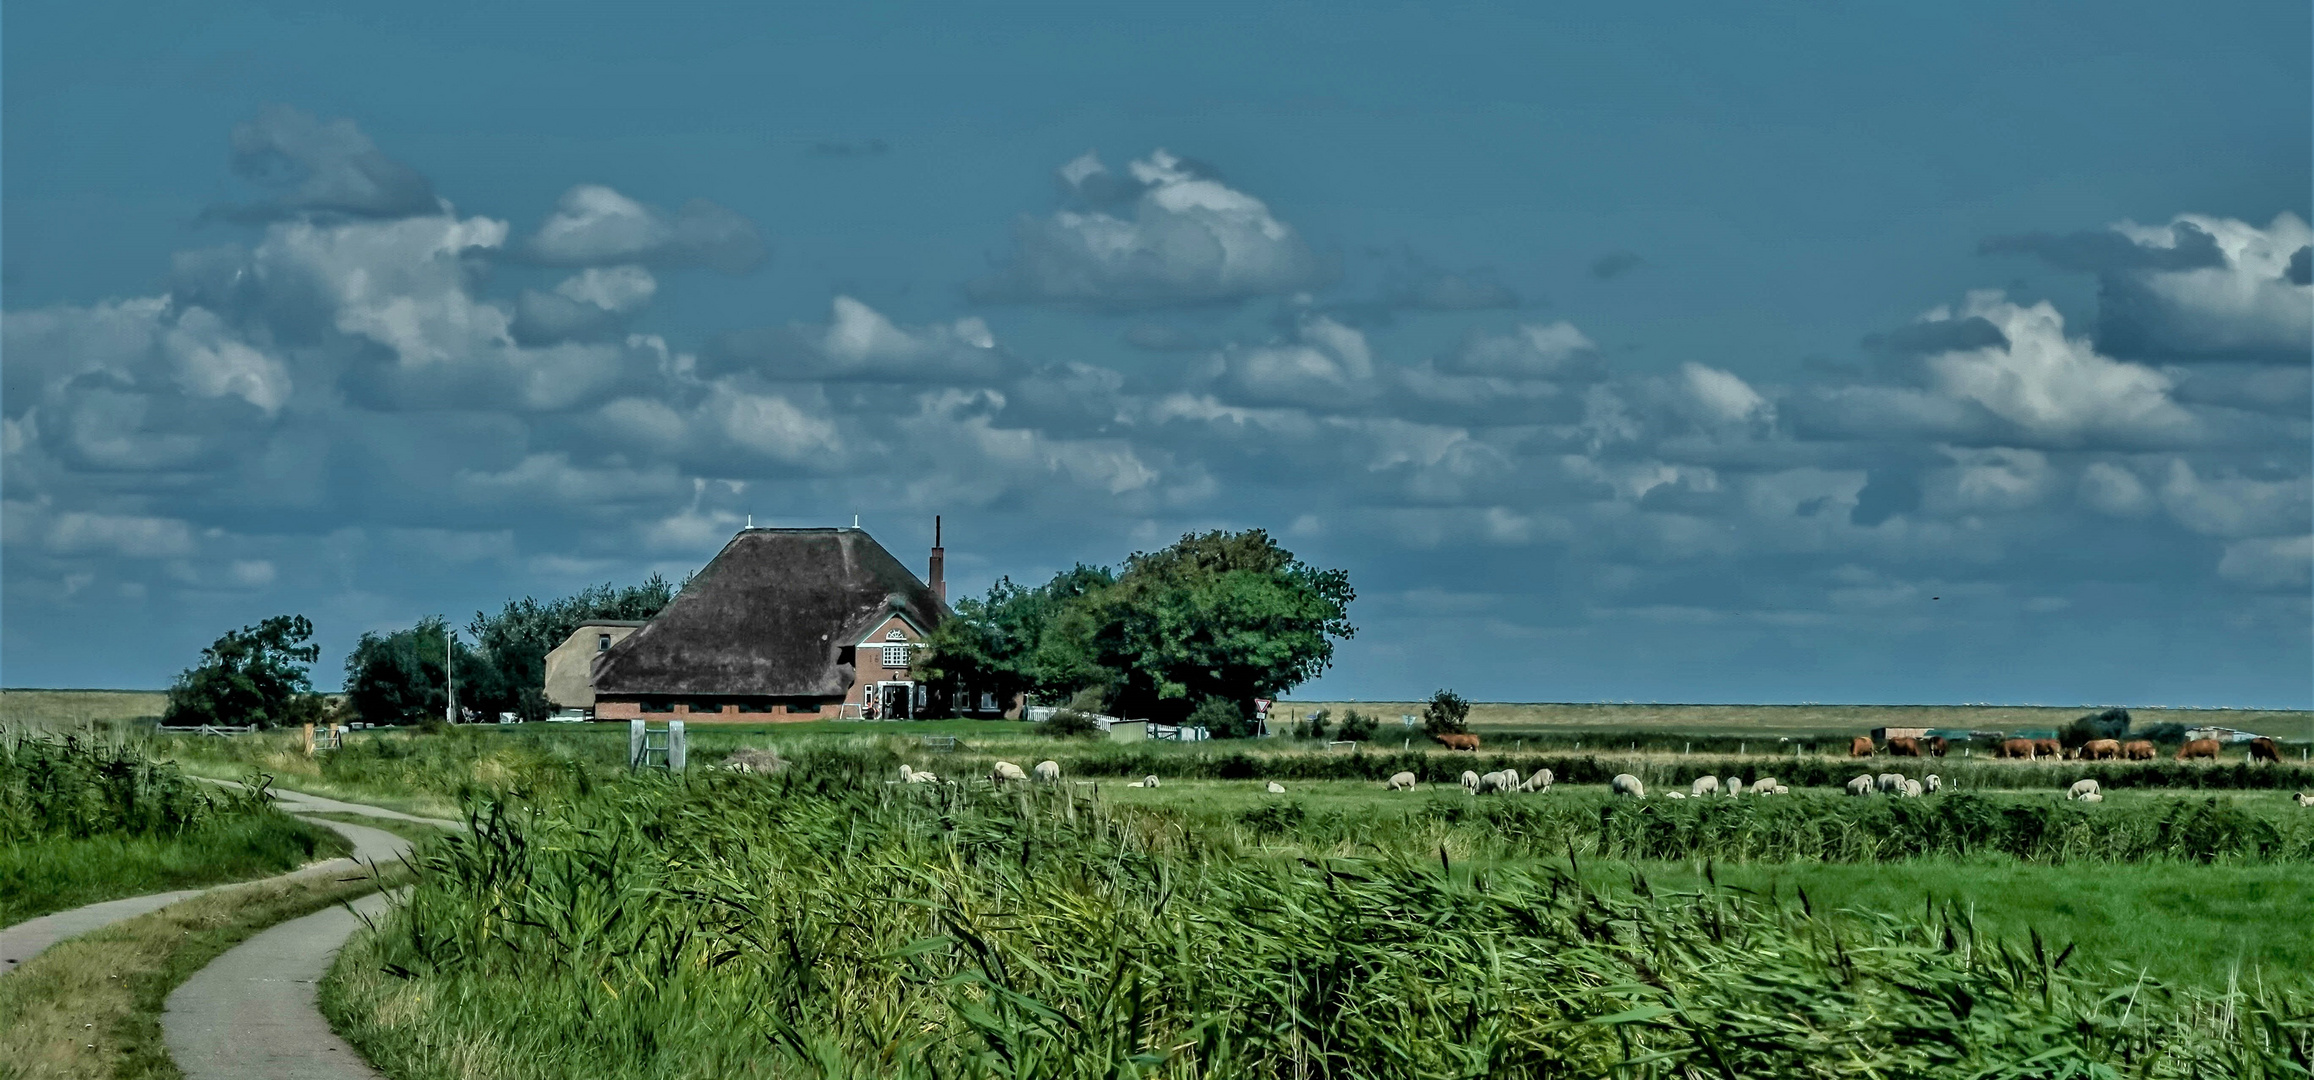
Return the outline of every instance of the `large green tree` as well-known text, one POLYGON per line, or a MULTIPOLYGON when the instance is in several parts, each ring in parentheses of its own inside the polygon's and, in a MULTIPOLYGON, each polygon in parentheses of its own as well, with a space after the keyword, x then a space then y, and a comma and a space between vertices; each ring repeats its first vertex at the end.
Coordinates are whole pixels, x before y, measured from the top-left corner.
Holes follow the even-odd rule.
POLYGON ((302 614, 267 618, 260 623, 227 632, 201 653, 199 664, 180 673, 169 690, 162 723, 169 725, 256 725, 267 728, 309 720, 319 714, 319 702, 311 692, 309 667, 319 657, 319 647, 311 644, 312 624, 302 614))
POLYGON ((1114 585, 1115 575, 1106 568, 1080 564, 1037 587, 1022 586, 1008 577, 999 580, 983 598, 963 598, 954 605, 954 614, 932 629, 917 667, 930 681, 996 693, 1004 701, 1024 693, 1039 699, 1062 700, 1087 687, 1104 687, 1112 680, 1075 641, 1079 635, 1060 625, 1069 609, 1087 595, 1114 585))
POLYGON ((365 722, 380 724, 420 723, 443 719, 446 714, 446 663, 454 664, 459 704, 484 717, 495 718, 496 707, 507 695, 492 664, 464 642, 452 639, 445 619, 430 617, 409 628, 388 633, 365 632, 346 661, 345 690, 350 708, 365 722))
POLYGON ((660 612, 680 590, 658 574, 639 584, 621 588, 606 583, 563 598, 543 602, 531 597, 507 602, 497 614, 476 613, 467 628, 467 634, 490 666, 498 697, 488 702, 492 713, 509 710, 528 720, 542 719, 550 709, 543 695, 545 655, 563 642, 585 621, 597 619, 646 620, 660 612))

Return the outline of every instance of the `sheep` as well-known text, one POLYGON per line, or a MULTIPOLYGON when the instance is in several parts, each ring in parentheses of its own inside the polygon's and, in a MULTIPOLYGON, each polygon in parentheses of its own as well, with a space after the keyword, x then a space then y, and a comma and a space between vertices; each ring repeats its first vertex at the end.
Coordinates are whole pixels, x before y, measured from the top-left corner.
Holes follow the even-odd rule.
POLYGON ((1617 775, 1611 779, 1611 791, 1614 795, 1641 798, 1645 797, 1643 784, 1636 776, 1626 773, 1617 775))
POLYGON ((1707 775, 1696 779, 1692 782, 1689 794, 1695 797, 1702 797, 1708 794, 1716 794, 1720 789, 1720 780, 1715 775, 1707 775))
POLYGON ((1778 781, 1772 777, 1763 777, 1753 782, 1750 786, 1754 794, 1773 794, 1778 781))
POLYGON ((913 784, 938 783, 940 778, 934 773, 929 771, 911 770, 906 775, 907 782, 913 784))
POLYGON ((1934 774, 1930 774, 1924 777, 1924 786, 1926 791, 1930 793, 1938 792, 1941 788, 1942 781, 1939 775, 1934 774))
POLYGON ((1778 784, 1773 790, 1774 794, 1780 796, 1788 795, 1790 789, 1784 785, 1778 784))
POLYGON ((1460 777, 1461 786, 1471 793, 1476 794, 1479 788, 1480 778, 1476 771, 1465 770, 1460 777))
POLYGON ((898 768, 899 779, 903 782, 912 782, 913 770, 909 765, 903 763, 898 768))
POLYGON ((2294 802, 2301 807, 2314 807, 2314 793, 2298 792, 2293 795, 2294 802))
POLYGON ((1274 781, 1267 783, 1266 789, 1269 794, 1283 794, 1286 790, 1282 785, 1274 781))
POLYGON ((1492 792, 1507 792, 1515 789, 1518 782, 1515 771, 1503 770, 1484 774, 1479 779, 1478 793, 1482 794, 1492 792))
POLYGON ((1554 776, 1551 770, 1547 768, 1539 768, 1523 785, 1525 791, 1547 793, 1554 782, 1554 776))
POLYGON ((1144 781, 1134 781, 1125 785, 1129 788, 1138 789, 1144 788, 1146 786, 1144 781))
POLYGON ((998 761, 993 766, 989 777, 992 783, 1000 784, 1011 781, 1027 781, 1027 775, 1018 765, 1005 761, 998 761))
POLYGON ((1677 790, 1671 790, 1666 793, 1667 798, 1675 800, 1683 800, 1688 797, 1686 794, 1677 790))
POLYGON ((1876 777, 1876 786, 1880 792, 1897 792, 1902 790, 1905 778, 1901 774, 1889 773, 1882 773, 1876 777))
POLYGON ((1914 798, 1922 797, 1924 788, 1920 781, 1908 779, 1903 783, 1903 797, 1914 798))
POLYGON ((1742 794, 1745 785, 1741 778, 1731 777, 1727 782, 1726 793, 1731 798, 1738 797, 1742 794))
POLYGON ((2067 800, 2076 800, 2091 794, 2097 794, 2101 792, 2100 784, 2095 779, 2082 779, 2071 785, 2066 794, 2067 800))
POLYGON ((1846 789, 1851 796, 1869 796, 1874 793, 1875 787, 1874 778, 1868 774, 1861 774, 1846 784, 1846 789))
POLYGON ((1153 774, 1144 777, 1142 783, 1144 787, 1152 789, 1160 787, 1160 778, 1153 774))
POLYGON ((2080 801, 2093 804, 2103 802, 2103 796, 2101 792, 2093 791, 2081 796, 2080 801))
POLYGON ((1034 778, 1041 783, 1056 783, 1060 779, 1061 771, 1056 761, 1048 760, 1038 763, 1034 768, 1034 778))
POLYGON ((1392 775, 1386 782, 1385 789, 1390 791, 1413 790, 1417 782, 1416 774, 1410 771, 1401 771, 1392 775))

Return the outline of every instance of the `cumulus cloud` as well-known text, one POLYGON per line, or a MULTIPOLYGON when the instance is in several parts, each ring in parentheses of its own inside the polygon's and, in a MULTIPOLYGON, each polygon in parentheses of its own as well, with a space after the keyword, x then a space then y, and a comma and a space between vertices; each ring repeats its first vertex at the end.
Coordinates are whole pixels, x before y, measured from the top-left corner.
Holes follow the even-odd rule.
POLYGON ((1253 346, 1233 346, 1214 355, 1207 366, 1207 376, 1223 399, 1240 404, 1317 406, 1333 409, 1366 399, 1374 390, 1375 363, 1364 333, 1323 316, 1305 319, 1291 341, 1253 346))
POLYGON ((364 217, 394 217, 442 213, 442 206, 426 178, 409 166, 385 156, 350 119, 324 121, 293 107, 273 104, 234 128, 231 139, 233 171, 258 186, 279 189, 281 193, 267 202, 226 210, 229 217, 262 218, 302 212, 343 214, 364 217))
POLYGON ((1276 218, 1261 200, 1225 185, 1200 166, 1161 149, 1128 165, 1128 177, 1118 177, 1090 153, 1061 168, 1059 182, 1079 205, 1044 218, 1022 218, 1014 228, 1015 250, 995 272, 971 284, 970 293, 981 300, 1068 303, 1100 308, 1126 308, 1221 302, 1299 292, 1325 284, 1333 275, 1293 228, 1276 218), (1109 212, 1130 207, 1130 217, 1109 212))
POLYGON ((2216 569, 2221 577, 2255 588, 2303 591, 2314 576, 2314 535, 2256 538, 2227 544, 2216 569))
POLYGON ((751 270, 766 258, 768 251, 754 223, 734 211, 704 199, 692 199, 672 213, 644 204, 604 185, 584 184, 570 188, 560 199, 555 210, 519 248, 524 256, 549 265, 600 266, 630 263, 670 267, 704 267, 735 274, 751 270))
POLYGON ((1014 366, 983 319, 969 316, 945 323, 905 328, 860 300, 840 295, 832 301, 828 322, 738 331, 722 335, 707 352, 708 369, 713 372, 744 372, 779 380, 863 380, 914 383, 985 382, 1003 375, 1014 366))
POLYGON ((2097 347, 2115 357, 2177 363, 2226 362, 2306 364, 2314 353, 2314 289, 2303 266, 2314 229, 2293 214, 2282 213, 2262 228, 2236 219, 2183 213, 2164 226, 2143 226, 2124 221, 2108 229, 2062 237, 2035 236, 1988 241, 1987 250, 2028 252, 2064 269, 2098 274, 2100 285, 2097 347))

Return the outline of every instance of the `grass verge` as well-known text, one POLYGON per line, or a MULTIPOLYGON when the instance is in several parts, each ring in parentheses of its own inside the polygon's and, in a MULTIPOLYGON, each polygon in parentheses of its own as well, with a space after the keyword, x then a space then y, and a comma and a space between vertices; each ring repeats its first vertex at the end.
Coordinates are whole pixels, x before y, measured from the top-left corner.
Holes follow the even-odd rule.
MULTIPOLYGON (((168 993, 222 952, 275 923, 359 897, 381 887, 380 879, 322 874, 302 874, 218 890, 53 946, 0 981, 0 1076, 13 1080, 79 1080, 98 1077, 134 1080, 164 1080, 182 1076, 166 1052, 159 1020, 168 993)), ((388 868, 383 884, 391 885, 400 871, 388 868)))
POLYGON ((0 928, 49 913, 112 899, 263 877, 286 872, 315 860, 344 856, 351 846, 335 832, 274 811, 269 813, 218 820, 206 826, 175 835, 103 835, 91 837, 46 837, 0 847, 0 928))

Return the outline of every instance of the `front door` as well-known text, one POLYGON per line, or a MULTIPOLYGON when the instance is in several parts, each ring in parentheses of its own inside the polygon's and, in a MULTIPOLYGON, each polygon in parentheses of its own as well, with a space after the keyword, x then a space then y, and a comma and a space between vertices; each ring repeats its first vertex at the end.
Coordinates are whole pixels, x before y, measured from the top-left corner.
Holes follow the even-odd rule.
POLYGON ((880 684, 880 714, 883 719, 892 720, 912 719, 914 710, 914 684, 905 682, 880 684))

